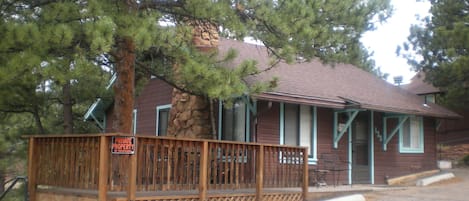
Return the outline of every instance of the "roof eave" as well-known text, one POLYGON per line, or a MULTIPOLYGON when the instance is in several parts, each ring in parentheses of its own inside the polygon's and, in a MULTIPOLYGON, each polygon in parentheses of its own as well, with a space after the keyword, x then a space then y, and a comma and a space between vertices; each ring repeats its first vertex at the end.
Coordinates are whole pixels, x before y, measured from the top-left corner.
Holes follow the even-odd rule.
POLYGON ((265 92, 265 93, 253 95, 253 98, 259 99, 261 100, 272 101, 290 103, 300 104, 331 108, 337 109, 341 109, 345 108, 345 102, 343 101, 328 99, 317 97, 312 97, 297 95, 287 94, 275 92, 265 92))

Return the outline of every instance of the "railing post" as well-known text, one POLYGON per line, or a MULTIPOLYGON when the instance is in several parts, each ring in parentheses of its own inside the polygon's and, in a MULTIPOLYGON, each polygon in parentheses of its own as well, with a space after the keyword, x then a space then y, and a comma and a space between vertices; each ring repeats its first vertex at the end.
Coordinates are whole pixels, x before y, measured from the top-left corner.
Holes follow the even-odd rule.
POLYGON ((263 185, 264 167, 264 145, 259 145, 259 151, 257 156, 256 179, 256 201, 262 201, 263 199, 263 185))
POLYGON ((136 198, 136 188, 137 182, 136 184, 137 176, 137 156, 138 150, 137 152, 138 140, 136 136, 135 139, 135 152, 129 156, 130 158, 129 178, 128 187, 128 200, 130 201, 134 201, 136 198))
POLYGON ((107 201, 107 186, 109 171, 109 153, 110 151, 109 146, 109 142, 106 136, 102 135, 104 136, 100 136, 99 158, 99 166, 98 187, 98 200, 101 201, 107 201))
POLYGON ((208 156, 209 152, 208 147, 208 141, 203 141, 203 144, 200 155, 200 159, 199 178, 199 200, 201 201, 205 201, 207 198, 207 184, 208 186, 207 178, 208 172, 207 174, 208 168, 208 156))
POLYGON ((308 148, 304 148, 303 151, 303 184, 302 188, 303 196, 303 200, 306 200, 308 195, 309 184, 309 180, 308 176, 309 172, 308 155, 308 148))
POLYGON ((34 137, 30 137, 29 139, 28 156, 28 176, 29 180, 27 188, 29 193, 30 201, 35 201, 36 199, 36 173, 37 175, 36 167, 36 163, 32 161, 38 157, 34 157, 35 149, 35 139, 34 137))

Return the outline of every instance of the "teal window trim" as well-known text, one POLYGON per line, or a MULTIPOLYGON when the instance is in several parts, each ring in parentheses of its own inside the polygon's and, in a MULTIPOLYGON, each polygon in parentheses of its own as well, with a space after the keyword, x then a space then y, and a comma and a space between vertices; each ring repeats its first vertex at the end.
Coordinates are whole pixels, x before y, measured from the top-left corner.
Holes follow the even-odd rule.
POLYGON ((349 128, 351 127, 353 121, 360 111, 364 111, 362 110, 352 109, 351 110, 335 111, 334 114, 333 124, 334 122, 333 129, 333 148, 336 149, 338 148, 338 143, 348 129, 349 128), (340 131, 339 132, 338 125, 338 115, 341 113, 347 113, 348 117, 346 124, 345 122, 344 128, 340 131))
POLYGON ((308 163, 311 164, 317 164, 318 159, 317 156, 317 108, 318 107, 315 106, 311 107, 312 117, 313 117, 312 119, 311 140, 310 145, 311 143, 311 151, 309 152, 313 153, 309 155, 308 159, 308 163))
POLYGON ((284 115, 285 111, 285 107, 284 103, 280 103, 280 117, 279 121, 280 125, 279 127, 280 131, 280 144, 283 145, 285 144, 285 124, 284 119, 285 113, 284 115))
POLYGON ((219 100, 218 103, 218 138, 216 139, 221 140, 222 138, 223 124, 223 120, 222 115, 223 117, 223 104, 221 100, 219 100))
POLYGON ((115 73, 111 76, 111 80, 110 78, 108 85, 106 86, 106 90, 109 90, 113 85, 117 79, 117 73, 115 73))
MULTIPOLYGON (((250 142, 251 136, 250 128, 251 128, 250 124, 251 114, 251 104, 245 102, 246 105, 245 110, 245 140, 246 142, 250 142)), ((249 103, 249 98, 248 101, 249 103)))
POLYGON ((103 128, 102 126, 102 132, 105 133, 106 133, 106 127, 107 129, 106 125, 107 127, 106 121, 107 123, 107 115, 105 114, 103 118, 103 123, 102 124, 103 128))
POLYGON ((411 125, 411 121, 413 120, 418 121, 419 129, 418 133, 419 137, 419 146, 418 148, 414 148, 404 147, 403 143, 404 133, 403 129, 404 128, 400 129, 399 136, 400 134, 399 143, 399 152, 402 153, 424 153, 424 131, 423 118, 421 117, 410 117, 406 120, 409 121, 409 125, 411 125))
POLYGON ((165 109, 169 109, 171 108, 171 104, 167 104, 165 105, 161 105, 156 107, 156 128, 155 132, 156 136, 160 136, 159 132, 158 134, 160 124, 159 126, 160 111, 165 109))
POLYGON ((409 115, 389 115, 383 117, 383 146, 382 144, 383 151, 387 151, 387 145, 391 140, 397 132, 401 130, 402 126, 409 117, 409 115), (398 120, 398 124, 396 126, 391 132, 388 136, 387 129, 387 123, 388 119, 396 119, 398 120))
POLYGON ((137 109, 133 109, 132 116, 132 134, 135 135, 137 130, 137 109))
POLYGON ((101 98, 97 98, 97 100, 91 105, 87 111, 84 116, 84 120, 82 121, 86 121, 91 118, 96 124, 101 131, 101 132, 105 132, 106 120, 106 114, 104 113, 102 122, 100 121, 96 114, 97 112, 98 105, 103 104, 102 102, 103 102, 101 98))
POLYGON ((255 103, 257 103, 254 99, 251 103, 251 98, 248 96, 244 96, 242 97, 244 102, 249 110, 253 115, 256 115, 257 113, 257 104, 255 103))
POLYGON ((223 112, 223 104, 221 100, 219 100, 218 103, 218 138, 216 139, 221 140, 222 138, 223 124, 222 120, 224 119, 222 118, 223 112))

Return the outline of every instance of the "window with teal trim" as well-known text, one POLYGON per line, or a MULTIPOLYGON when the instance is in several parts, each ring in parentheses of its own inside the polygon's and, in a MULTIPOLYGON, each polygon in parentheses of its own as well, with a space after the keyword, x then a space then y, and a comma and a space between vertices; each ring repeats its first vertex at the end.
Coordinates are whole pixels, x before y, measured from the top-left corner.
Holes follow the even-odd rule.
POLYGON ((409 117, 404 123, 401 128, 400 131, 400 152, 403 153, 423 153, 424 151, 424 141, 423 122, 422 117, 409 117))
POLYGON ((158 106, 156 109, 156 135, 159 136, 166 136, 167 132, 168 125, 169 119, 169 113, 171 106, 169 103, 168 105, 166 105, 158 106))
POLYGON ((136 135, 134 134, 136 134, 137 124, 137 109, 134 109, 132 113, 132 134, 136 135))
POLYGON ((310 106, 293 104, 283 103, 282 102, 281 107, 280 132, 281 144, 287 145, 300 146, 308 147, 309 163, 311 164, 315 164, 317 160, 317 156, 316 152, 317 142, 316 143, 317 135, 317 117, 316 108, 310 106))
POLYGON ((237 100, 231 108, 223 108, 221 118, 222 116, 222 126, 221 130, 222 132, 220 136, 221 140, 235 141, 244 142, 248 141, 247 137, 246 128, 246 116, 247 112, 246 105, 242 100, 237 100))

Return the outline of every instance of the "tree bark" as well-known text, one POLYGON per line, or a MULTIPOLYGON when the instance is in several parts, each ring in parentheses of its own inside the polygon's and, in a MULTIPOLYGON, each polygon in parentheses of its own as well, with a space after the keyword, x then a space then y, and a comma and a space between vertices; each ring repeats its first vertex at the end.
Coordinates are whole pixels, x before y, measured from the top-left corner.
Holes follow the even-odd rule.
POLYGON ((115 82, 113 87, 115 95, 114 98, 114 104, 113 123, 112 127, 115 132, 130 134, 132 133, 132 116, 134 104, 134 100, 135 58, 135 44, 132 38, 128 37, 124 37, 117 41, 117 47, 113 54, 115 58, 116 62, 115 69, 117 76, 116 82, 115 82))
POLYGON ((73 120, 72 105, 73 107, 71 95, 70 82, 68 81, 66 81, 62 87, 63 105, 63 113, 64 123, 63 125, 65 134, 72 134, 73 132, 73 120))
POLYGON ((6 175, 4 170, 0 170, 0 194, 3 194, 5 191, 5 185, 6 179, 6 175))
POLYGON ((39 113, 39 109, 37 105, 32 106, 34 107, 32 113, 34 119, 37 127, 39 131, 39 134, 45 134, 45 130, 42 124, 41 118, 39 113))
MULTIPOLYGON (((199 96, 186 93, 174 88, 172 95, 172 106, 170 110, 170 119, 168 125, 167 135, 188 138, 198 138, 211 139, 213 138, 211 118, 214 118, 212 113, 210 111, 210 102, 207 97, 199 96)), ((210 22, 194 20, 186 22, 193 27, 193 36, 192 41, 197 48, 201 51, 209 51, 218 47, 219 37, 216 25, 210 22)), ((177 79, 178 76, 178 65, 173 65, 173 71, 177 79)))

